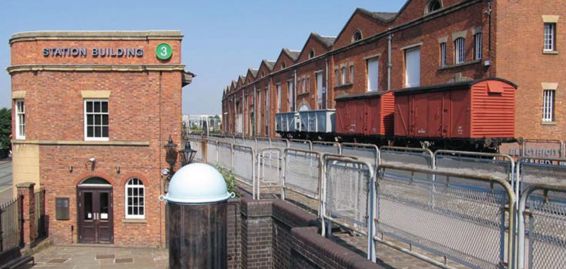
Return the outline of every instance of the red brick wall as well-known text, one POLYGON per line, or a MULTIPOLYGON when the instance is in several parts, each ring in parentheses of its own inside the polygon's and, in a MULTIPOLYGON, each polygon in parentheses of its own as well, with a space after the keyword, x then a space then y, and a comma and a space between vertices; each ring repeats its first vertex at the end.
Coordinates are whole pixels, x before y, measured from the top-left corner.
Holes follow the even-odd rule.
POLYGON ((351 18, 344 27, 342 31, 333 45, 333 49, 338 49, 350 45, 352 42, 354 33, 358 31, 362 32, 362 38, 366 38, 377 34, 387 30, 388 24, 371 17, 364 13, 358 11, 353 14, 351 18))
MULTIPOLYGON (((181 140, 181 71, 147 72, 98 72, 41 71, 37 72, 20 72, 12 74, 12 91, 26 91, 26 141, 40 141, 40 183, 46 190, 46 213, 49 217, 50 236, 55 243, 77 243, 77 186, 83 180, 93 176, 99 176, 109 181, 113 188, 114 243, 119 246, 158 246, 164 244, 164 205, 157 200, 164 191, 160 170, 166 167, 164 145, 170 135, 178 145, 181 140), (111 90, 109 100, 109 142, 98 145, 56 145, 49 141, 62 141, 80 143, 84 140, 84 104, 81 94, 83 90, 111 90), (125 220, 124 191, 125 184, 131 177, 137 177, 143 181, 145 188, 145 220, 133 223, 125 220), (55 220, 55 201, 56 197, 70 197, 70 220, 55 220), (135 146, 127 145, 128 142, 147 142, 149 145, 135 146), (88 159, 96 157, 96 167, 92 170, 88 159), (109 145, 115 142, 126 142, 121 145, 109 145)), ((12 45, 12 64, 171 64, 180 62, 180 40, 122 41, 59 41, 17 42, 12 45), (46 47, 72 47, 145 47, 144 58, 107 58, 97 59, 90 56, 83 58, 43 58, 41 48, 46 47), (154 51, 156 44, 165 42, 173 46, 173 58, 167 62, 161 62, 155 59, 154 51)))
POLYGON ((516 95, 516 136, 531 139, 566 139, 566 111, 564 107, 566 96, 564 89, 566 85, 566 69, 564 65, 566 61, 566 1, 553 1, 535 0, 528 3, 511 1, 495 1, 495 8, 496 34, 497 39, 496 48, 496 72, 497 76, 513 81, 519 86, 516 95), (557 46, 558 54, 543 54, 543 45, 544 23, 541 15, 560 15, 557 25, 557 46), (555 122, 547 124, 542 122, 543 89, 541 84, 542 82, 558 83, 558 88, 555 93, 555 122))

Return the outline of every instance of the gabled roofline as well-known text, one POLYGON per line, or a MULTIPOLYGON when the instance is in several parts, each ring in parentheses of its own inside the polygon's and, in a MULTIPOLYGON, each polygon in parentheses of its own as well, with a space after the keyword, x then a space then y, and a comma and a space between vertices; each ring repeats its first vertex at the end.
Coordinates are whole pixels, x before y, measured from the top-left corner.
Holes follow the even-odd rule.
POLYGON ((304 44, 296 61, 295 62, 305 53, 305 50, 310 40, 313 39, 317 41, 321 44, 329 51, 331 50, 334 43, 335 40, 336 42, 336 37, 328 36, 323 36, 315 32, 311 32, 311 33, 304 44), (328 44, 324 39, 324 38, 328 38, 333 39, 332 44, 328 44))
POLYGON ((336 37, 337 41, 342 35, 346 28, 354 17, 358 13, 368 17, 373 20, 378 22, 385 23, 390 23, 396 18, 399 13, 391 12, 392 15, 393 13, 398 14, 393 17, 389 19, 382 18, 376 17, 371 13, 371 11, 361 8, 356 8, 348 20, 344 25, 341 30, 336 37))

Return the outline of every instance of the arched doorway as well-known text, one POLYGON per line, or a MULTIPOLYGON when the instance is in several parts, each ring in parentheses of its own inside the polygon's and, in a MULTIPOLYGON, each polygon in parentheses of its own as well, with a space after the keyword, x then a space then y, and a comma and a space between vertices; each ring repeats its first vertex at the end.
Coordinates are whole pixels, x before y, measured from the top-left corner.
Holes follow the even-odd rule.
POLYGON ((106 180, 100 177, 91 177, 81 182, 77 187, 77 204, 78 243, 94 243, 109 244, 113 243, 113 227, 112 194, 112 185, 106 180))

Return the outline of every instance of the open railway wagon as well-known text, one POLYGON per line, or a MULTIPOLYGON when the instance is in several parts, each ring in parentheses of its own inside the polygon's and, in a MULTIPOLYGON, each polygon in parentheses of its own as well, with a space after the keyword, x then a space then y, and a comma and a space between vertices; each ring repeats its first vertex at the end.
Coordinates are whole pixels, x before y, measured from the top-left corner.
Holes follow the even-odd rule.
POLYGON ((515 127, 515 93, 517 86, 506 80, 495 78, 452 83, 427 87, 410 88, 394 91, 395 101, 394 127, 395 143, 406 145, 423 144, 432 148, 444 148, 474 150, 481 150, 496 149, 501 143, 514 141, 515 127))

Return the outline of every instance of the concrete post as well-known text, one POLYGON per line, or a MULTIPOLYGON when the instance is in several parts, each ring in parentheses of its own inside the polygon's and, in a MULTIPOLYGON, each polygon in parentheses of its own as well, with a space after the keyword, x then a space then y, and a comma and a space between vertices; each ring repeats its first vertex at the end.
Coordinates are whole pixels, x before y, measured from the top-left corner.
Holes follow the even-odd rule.
POLYGON ((21 203, 22 207, 21 209, 22 215, 23 241, 25 247, 29 247, 31 242, 35 240, 37 236, 35 226, 35 204, 34 189, 35 183, 29 182, 25 182, 16 185, 17 189, 18 195, 22 201, 21 203))

